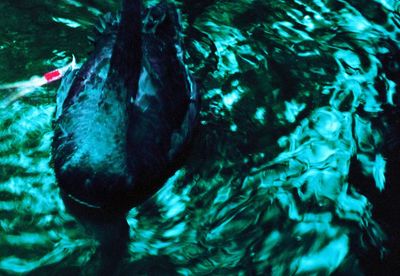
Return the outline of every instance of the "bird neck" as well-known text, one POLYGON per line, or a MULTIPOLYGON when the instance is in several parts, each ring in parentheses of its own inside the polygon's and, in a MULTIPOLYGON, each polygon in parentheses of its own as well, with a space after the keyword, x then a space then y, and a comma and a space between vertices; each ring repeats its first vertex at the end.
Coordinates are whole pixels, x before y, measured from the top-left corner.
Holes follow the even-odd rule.
POLYGON ((142 50, 142 44, 141 40, 142 32, 142 24, 141 13, 142 5, 141 0, 123 0, 121 18, 119 24, 117 35, 112 54, 107 84, 114 86, 118 84, 122 84, 124 89, 126 89, 132 93, 136 93, 137 89, 141 66, 142 50))

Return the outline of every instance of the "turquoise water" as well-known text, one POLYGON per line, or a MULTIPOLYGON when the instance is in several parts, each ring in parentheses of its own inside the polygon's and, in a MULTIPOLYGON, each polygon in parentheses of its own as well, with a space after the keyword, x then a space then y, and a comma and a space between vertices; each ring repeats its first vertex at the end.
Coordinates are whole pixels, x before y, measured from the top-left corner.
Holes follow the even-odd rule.
MULTIPOLYGON (((383 152, 384 137, 376 122, 383 118, 384 104, 396 106, 396 63, 387 65, 387 57, 398 50, 400 17, 400 4, 393 0, 359 1, 303 0, 283 1, 240 0, 236 1, 190 1, 178 2, 185 19, 185 42, 188 65, 203 88, 201 127, 185 164, 155 196, 128 214, 129 234, 128 252, 116 270, 119 275, 324 275, 341 272, 347 275, 359 275, 366 271, 362 259, 369 252, 384 252, 384 239, 391 231, 383 226, 374 211, 377 207, 367 191, 385 191, 397 183, 393 178, 384 179, 388 161, 383 152)), ((98 249, 99 245, 90 229, 82 225, 66 212, 59 194, 51 163, 52 118, 55 108, 55 96, 59 82, 27 91, 15 89, 0 90, 0 274, 61 275, 95 275, 102 262, 98 249)), ((84 61, 92 47, 87 37, 93 33, 93 27, 102 13, 118 10, 118 1, 80 0, 3 0, 0 4, 1 16, 0 47, 0 84, 18 82, 68 64, 74 54, 79 64, 84 61)))

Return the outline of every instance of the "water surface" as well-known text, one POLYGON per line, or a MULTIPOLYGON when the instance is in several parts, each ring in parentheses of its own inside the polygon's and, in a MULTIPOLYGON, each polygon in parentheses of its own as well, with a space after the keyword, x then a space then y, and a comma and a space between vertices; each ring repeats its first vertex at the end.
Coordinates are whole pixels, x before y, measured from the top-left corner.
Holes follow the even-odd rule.
MULTIPOLYGON (((154 197, 128 214, 130 233, 127 255, 118 269, 120 275, 261 275, 323 275, 339 272, 357 276, 368 270, 362 260, 367 254, 378 255, 384 251, 384 238, 391 233, 390 214, 386 220, 372 210, 391 210, 373 204, 384 205, 391 202, 379 201, 380 193, 396 185, 396 179, 385 179, 385 169, 390 161, 385 155, 383 130, 385 106, 396 106, 398 100, 396 82, 398 78, 399 2, 391 0, 359 1, 308 0, 274 1, 251 0, 225 1, 212 0, 202 1, 187 0, 179 2, 185 23, 185 42, 187 63, 203 89, 201 127, 185 164, 154 197)), ((18 92, 11 90, 1 90, 0 132, 0 274, 61 275, 81 274, 93 275, 100 264, 97 241, 92 234, 67 213, 60 198, 51 162, 52 119, 55 108, 56 83, 37 89, 13 102, 7 100, 18 92)), ((2 15, 0 19, 0 83, 10 83, 27 79, 67 64, 73 54, 81 64, 93 47, 87 37, 93 35, 93 27, 103 13, 118 10, 118 1, 82 0, 3 0, 0 4, 2 15)))

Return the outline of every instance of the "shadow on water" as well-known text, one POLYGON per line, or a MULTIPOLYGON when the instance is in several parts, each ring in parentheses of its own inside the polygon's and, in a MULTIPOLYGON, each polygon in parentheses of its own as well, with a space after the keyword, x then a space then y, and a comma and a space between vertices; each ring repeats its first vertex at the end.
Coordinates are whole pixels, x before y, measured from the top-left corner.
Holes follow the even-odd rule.
MULTIPOLYGON (((351 163, 349 178, 349 182, 354 183, 362 183, 356 186, 362 194, 367 196, 373 207, 372 211, 375 220, 378 222, 385 234, 383 246, 386 249, 382 251, 376 244, 369 245, 371 249, 367 251, 360 251, 360 262, 366 275, 393 275, 400 271, 400 233, 398 230, 400 227, 400 203, 399 199, 400 191, 399 181, 400 177, 400 172, 399 168, 400 160, 400 110, 399 106, 387 104, 383 106, 383 111, 380 116, 372 120, 374 127, 379 130, 384 138, 380 149, 384 156, 387 163, 385 176, 387 185, 382 191, 374 187, 374 180, 366 176, 362 173, 363 169, 359 161, 354 158, 351 163)), ((399 74, 400 72, 400 50, 398 45, 390 39, 381 43, 387 46, 388 51, 384 54, 378 55, 383 65, 380 69, 387 77, 390 80, 396 83, 400 82, 399 74)), ((400 103, 399 96, 400 88, 396 86, 396 93, 393 97, 393 103, 400 103)), ((383 80, 377 80, 377 85, 378 89, 383 90, 384 85, 383 80)))
POLYGON ((99 245, 97 249, 98 264, 94 266, 92 273, 103 276, 110 275, 116 275, 123 261, 127 256, 129 239, 129 226, 127 222, 125 213, 111 213, 103 210, 90 207, 77 202, 61 191, 62 195, 62 198, 68 212, 72 214, 84 228, 88 234, 98 241, 99 245))

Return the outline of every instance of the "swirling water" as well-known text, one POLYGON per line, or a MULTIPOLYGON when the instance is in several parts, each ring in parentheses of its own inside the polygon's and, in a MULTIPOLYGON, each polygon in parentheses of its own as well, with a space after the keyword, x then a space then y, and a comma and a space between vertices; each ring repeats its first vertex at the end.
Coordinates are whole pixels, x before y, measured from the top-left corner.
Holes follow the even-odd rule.
MULTIPOLYGON (((118 275, 248 275, 324 275, 329 274, 360 275, 371 272, 366 256, 393 254, 385 243, 394 231, 390 222, 396 215, 382 215, 378 211, 398 212, 395 206, 381 207, 397 201, 379 200, 383 193, 398 183, 386 173, 391 161, 384 151, 385 106, 396 107, 397 101, 399 23, 399 2, 392 0, 357 1, 309 0, 241 0, 235 1, 213 0, 202 1, 182 0, 179 4, 185 23, 185 43, 187 63, 203 88, 201 126, 185 164, 152 199, 128 213, 129 235, 128 252, 117 269, 118 275)), ((66 212, 58 190, 51 162, 52 117, 58 83, 34 89, 28 94, 17 98, 15 89, 1 90, 0 133, 0 274, 61 275, 95 275, 101 259, 98 252, 99 245, 92 233, 66 212)), ((0 4, 1 17, 0 46, 0 83, 10 83, 26 79, 66 64, 73 54, 82 63, 92 47, 88 39, 101 14, 118 9, 119 1, 83 0, 2 0, 0 4)))

